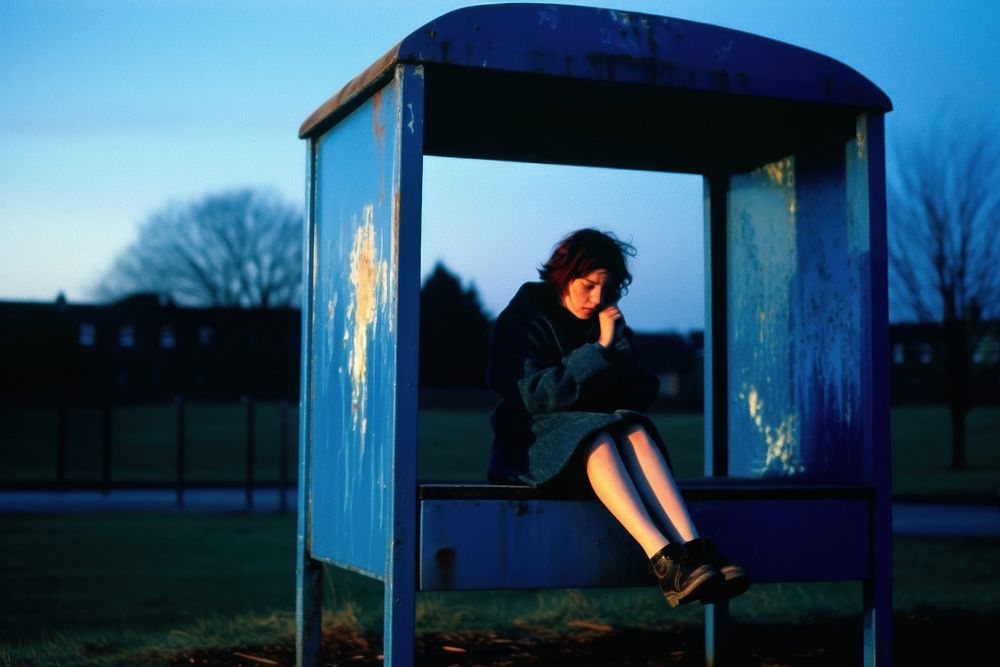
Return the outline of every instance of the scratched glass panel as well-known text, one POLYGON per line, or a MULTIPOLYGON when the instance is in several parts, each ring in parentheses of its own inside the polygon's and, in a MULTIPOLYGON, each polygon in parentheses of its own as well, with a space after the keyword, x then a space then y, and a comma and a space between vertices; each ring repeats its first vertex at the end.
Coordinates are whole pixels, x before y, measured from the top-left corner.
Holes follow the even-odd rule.
POLYGON ((767 165, 748 174, 735 175, 730 180, 727 208, 727 259, 729 386, 729 466, 731 475, 752 477, 796 474, 802 471, 799 442, 799 418, 792 381, 791 337, 793 310, 791 299, 797 261, 796 234, 795 159, 788 158, 767 165))
MULTIPOLYGON (((873 322, 880 318, 887 318, 887 312, 874 312, 871 284, 872 269, 870 211, 868 131, 866 114, 858 114, 855 136, 846 142, 844 148, 847 252, 851 266, 852 286, 857 293, 855 314, 857 326, 857 380, 861 387, 851 396, 853 412, 856 416, 850 435, 851 454, 860 457, 860 461, 851 460, 843 475, 858 481, 873 482, 871 465, 875 462, 873 429, 876 421, 876 412, 886 407, 873 399, 874 379, 872 373, 874 369, 871 336, 873 322)), ((889 442, 879 444, 888 447, 889 442)))
POLYGON ((312 472, 313 555, 377 577, 384 577, 390 501, 395 377, 396 257, 392 219, 396 178, 397 110, 398 87, 394 81, 320 138, 316 166, 314 296, 312 330, 313 349, 312 472))
POLYGON ((867 191, 863 131, 845 147, 831 146, 808 151, 731 179, 728 220, 729 360, 730 403, 729 418, 730 474, 754 477, 798 477, 840 482, 859 481, 863 478, 870 351, 867 333, 869 324, 867 191))

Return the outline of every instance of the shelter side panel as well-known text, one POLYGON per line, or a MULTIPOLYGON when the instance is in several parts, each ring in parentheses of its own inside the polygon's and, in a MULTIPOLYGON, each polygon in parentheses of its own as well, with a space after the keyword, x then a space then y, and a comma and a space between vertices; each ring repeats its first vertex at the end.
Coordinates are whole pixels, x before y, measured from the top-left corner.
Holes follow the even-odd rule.
MULTIPOLYGON (((848 184, 853 158, 841 143, 823 142, 789 157, 731 178, 727 221, 729 308, 728 316, 730 473, 735 475, 800 477, 852 483, 863 480, 868 433, 865 402, 871 357, 867 335, 870 303, 867 271, 869 259, 867 219, 854 203, 860 198, 848 184)), ((858 151, 857 141, 850 141, 848 151, 858 151)))
POLYGON ((314 261, 310 271, 314 296, 310 358, 313 368, 311 424, 312 556, 380 578, 385 576, 386 546, 390 530, 397 340, 397 247, 394 242, 393 213, 398 134, 397 111, 399 84, 394 79, 319 139, 316 163, 314 261))

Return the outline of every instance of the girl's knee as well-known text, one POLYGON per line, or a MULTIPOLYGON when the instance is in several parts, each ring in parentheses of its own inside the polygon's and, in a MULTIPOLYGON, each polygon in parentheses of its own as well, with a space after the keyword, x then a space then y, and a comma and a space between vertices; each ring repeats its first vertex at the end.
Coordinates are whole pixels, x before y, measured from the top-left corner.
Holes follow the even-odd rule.
POLYGON ((650 436, 642 424, 633 424, 628 426, 624 432, 625 437, 630 439, 641 438, 648 440, 650 440, 650 436))
POLYGON ((601 431, 594 436, 587 444, 584 451, 585 457, 588 459, 596 453, 605 452, 610 452, 609 448, 615 447, 615 442, 612 436, 606 431, 601 431))

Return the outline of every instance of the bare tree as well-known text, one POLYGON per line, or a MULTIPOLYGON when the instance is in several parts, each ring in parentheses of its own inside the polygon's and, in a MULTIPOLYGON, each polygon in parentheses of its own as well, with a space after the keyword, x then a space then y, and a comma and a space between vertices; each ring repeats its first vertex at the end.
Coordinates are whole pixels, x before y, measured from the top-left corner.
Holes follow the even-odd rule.
POLYGON ((98 296, 116 298, 138 292, 154 292, 183 305, 256 307, 263 308, 298 305, 301 286, 302 214, 273 195, 247 189, 208 195, 201 200, 169 205, 153 213, 140 227, 137 240, 119 255, 97 289, 98 296))
POLYGON ((974 355, 1000 314, 1000 129, 988 123, 960 123, 956 118, 942 115, 936 125, 897 153, 898 168, 891 192, 890 263, 892 274, 891 288, 895 313, 903 318, 937 324, 938 348, 946 381, 944 387, 951 416, 952 448, 952 468, 966 469, 966 418, 975 401, 972 389, 979 364, 974 363, 974 355))

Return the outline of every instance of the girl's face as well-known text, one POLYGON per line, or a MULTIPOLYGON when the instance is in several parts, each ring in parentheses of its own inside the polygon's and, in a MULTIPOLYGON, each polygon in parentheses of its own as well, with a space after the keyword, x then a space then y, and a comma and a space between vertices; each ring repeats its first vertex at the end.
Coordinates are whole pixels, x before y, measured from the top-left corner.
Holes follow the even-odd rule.
POLYGON ((606 300, 610 297, 609 273, 603 269, 598 269, 581 277, 571 280, 563 297, 563 305, 576 317, 580 319, 590 319, 608 304, 606 300))

